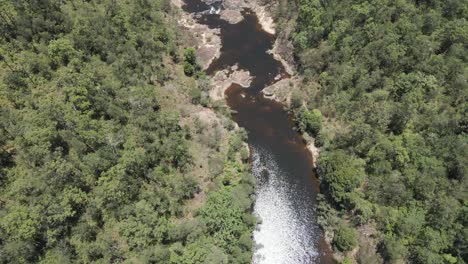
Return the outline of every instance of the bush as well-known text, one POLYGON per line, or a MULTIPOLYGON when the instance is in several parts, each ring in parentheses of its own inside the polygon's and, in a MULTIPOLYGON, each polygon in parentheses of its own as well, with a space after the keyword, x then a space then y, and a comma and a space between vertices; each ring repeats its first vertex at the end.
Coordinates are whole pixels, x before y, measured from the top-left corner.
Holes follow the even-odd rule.
POLYGON ((376 248, 371 241, 365 239, 359 241, 359 250, 356 256, 357 263, 362 264, 372 263, 373 264, 380 264, 384 263, 383 260, 379 254, 378 252, 377 254, 376 248))
POLYGON ((294 91, 291 96, 291 108, 293 109, 297 109, 301 107, 302 106, 303 98, 302 94, 298 91, 294 91))
POLYGON ((237 153, 242 149, 244 145, 243 144, 247 139, 247 133, 245 129, 241 128, 240 128, 230 137, 228 155, 229 159, 235 159, 237 153))
POLYGON ((187 48, 184 53, 184 73, 188 76, 194 76, 198 78, 203 78, 204 74, 201 70, 201 68, 197 61, 196 56, 196 52, 194 48, 187 48))
POLYGON ((320 111, 316 109, 312 110, 314 111, 309 111, 306 107, 302 107, 301 109, 296 112, 295 116, 298 129, 301 132, 305 132, 309 133, 313 136, 316 137, 319 132, 321 128, 322 124, 322 116, 320 111))
POLYGON ((195 104, 200 104, 202 97, 201 91, 198 88, 194 87, 190 90, 190 95, 192 103, 195 104))
POLYGON ((319 148, 324 146, 326 144, 328 140, 326 136, 323 132, 319 132, 316 136, 315 138, 314 145, 319 148))
POLYGON ((403 241, 399 240, 399 239, 392 236, 389 236, 384 239, 383 257, 384 256, 387 261, 394 262, 405 258, 408 254, 408 250, 403 241))
POLYGON ((357 231, 353 228, 341 225, 336 232, 333 241, 333 245, 339 250, 343 252, 349 251, 353 249, 357 244, 357 235, 358 237, 357 231))
POLYGON ((75 56, 77 55, 77 53, 69 39, 63 38, 59 38, 59 39, 51 41, 48 46, 48 55, 51 60, 55 65, 53 66, 57 66, 61 64, 66 65, 67 65, 70 60, 75 56))
POLYGON ((322 181, 324 185, 324 191, 330 194, 334 201, 341 206, 349 206, 350 199, 350 194, 361 185, 365 177, 365 173, 363 165, 364 161, 346 153, 341 150, 334 150, 336 151, 324 152, 320 155, 318 162, 318 169, 321 173, 322 181))
POLYGON ((339 263, 342 264, 352 264, 352 262, 349 258, 345 258, 339 263))
POLYGON ((242 160, 245 161, 247 161, 249 159, 250 155, 248 148, 249 147, 243 147, 240 151, 240 155, 242 160))
POLYGON ((189 76, 193 76, 195 72, 194 66, 191 64, 187 62, 184 62, 184 71, 185 75, 189 76))

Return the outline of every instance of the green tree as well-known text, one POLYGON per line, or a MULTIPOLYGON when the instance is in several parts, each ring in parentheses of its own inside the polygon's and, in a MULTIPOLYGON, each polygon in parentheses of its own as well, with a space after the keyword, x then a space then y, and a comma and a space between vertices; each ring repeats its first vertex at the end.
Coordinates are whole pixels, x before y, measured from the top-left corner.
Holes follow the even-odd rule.
POLYGON ((198 63, 197 61, 196 52, 194 48, 186 48, 184 52, 184 72, 187 76, 191 76, 198 75, 201 70, 201 68, 198 63))
MULTIPOLYGON (((228 169, 223 167, 229 151, 224 148, 216 150, 220 161, 216 174, 202 175, 195 167, 193 154, 202 154, 208 161, 208 153, 197 153, 195 149, 213 147, 188 130, 194 122, 189 118, 182 122, 179 112, 191 87, 206 94, 206 81, 196 59, 195 49, 187 49, 183 63, 176 56, 182 36, 177 32, 174 22, 174 11, 168 1, 64 1, 0 2, 0 64, 0 142, 0 263, 113 263, 117 262, 170 263, 172 257, 175 263, 212 263, 248 263, 252 248, 245 239, 255 225, 250 213, 253 182, 240 162, 233 157, 228 169), (239 200, 233 203, 231 193, 218 208, 229 219, 216 219, 234 223, 225 230, 222 225, 205 224, 201 215, 194 216, 195 210, 189 201, 200 188, 201 180, 209 179, 212 188, 203 192, 218 193, 225 175, 229 174, 233 191, 239 200), (195 81, 169 69, 184 67, 184 63, 191 65, 195 81), (182 79, 190 86, 186 89, 178 89, 182 79), (191 221, 185 221, 189 212, 193 216, 191 221), (212 236, 216 233, 220 235, 217 241, 212 236), (175 87, 170 92, 163 87, 175 87)), ((225 134, 236 137, 235 146, 241 146, 244 138, 229 131, 225 134)), ((214 139, 222 140, 224 135, 219 132, 214 139)), ((200 95, 200 104, 206 98, 200 95)))
POLYGON ((61 39, 53 40, 51 41, 48 46, 48 55, 50 59, 54 65, 66 65, 77 55, 77 51, 74 48, 70 40, 63 38, 59 38, 61 39))
POLYGON ((296 121, 298 129, 301 132, 305 132, 309 133, 313 136, 317 136, 318 132, 319 133, 322 126, 322 116, 320 111, 316 109, 311 110, 310 112, 306 107, 302 107, 297 111, 296 116, 296 121))
POLYGON ((333 244, 338 250, 343 251, 349 251, 353 249, 353 248, 357 246, 357 237, 358 235, 356 230, 350 227, 343 225, 336 230, 333 240, 333 244))
POLYGON ((318 169, 320 173, 322 182, 326 185, 327 191, 336 203, 343 205, 349 205, 349 194, 353 192, 357 188, 361 186, 365 178, 365 174, 363 166, 363 161, 348 154, 340 150, 335 150, 337 151, 326 152, 321 155, 318 161, 318 169))
MULTIPOLYGON (((381 253, 387 262, 447 263, 466 258, 462 228, 465 224, 459 217, 461 204, 466 200, 462 190, 466 189, 466 171, 463 160, 468 159, 465 110, 467 57, 463 51, 466 47, 466 1, 406 1, 390 2, 348 0, 344 1, 326 1, 302 0, 297 2, 298 7, 291 11, 296 31, 292 35, 300 71, 304 78, 303 90, 312 97, 307 100, 323 114, 322 125, 328 129, 317 134, 317 142, 323 149, 318 166, 323 186, 321 190, 329 199, 321 201, 321 208, 329 208, 327 212, 339 210, 341 218, 350 219, 351 226, 375 221, 377 227, 374 242, 383 246, 381 253), (323 145, 321 138, 324 134, 328 140, 323 145)), ((308 115, 304 108, 295 112, 299 130, 306 131, 308 115)), ((336 229, 339 221, 329 215, 326 221, 320 221, 326 230, 336 229)))

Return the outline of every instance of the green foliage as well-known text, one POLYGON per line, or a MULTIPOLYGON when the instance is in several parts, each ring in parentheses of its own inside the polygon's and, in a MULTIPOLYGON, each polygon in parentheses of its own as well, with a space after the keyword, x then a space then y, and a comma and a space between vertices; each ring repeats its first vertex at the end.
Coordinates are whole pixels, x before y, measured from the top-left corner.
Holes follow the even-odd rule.
POLYGON ((243 219, 244 210, 233 203, 233 198, 230 191, 227 189, 221 192, 211 195, 207 202, 206 206, 199 211, 199 213, 204 224, 208 227, 219 246, 226 248, 240 237, 244 231, 247 231, 242 223, 243 219))
POLYGON ((362 160, 356 158, 347 154, 344 151, 339 150, 331 152, 326 152, 321 155, 318 161, 318 169, 323 176, 322 180, 327 189, 326 189, 336 203, 344 205, 349 205, 350 199, 350 194, 363 183, 365 176, 362 160))
MULTIPOLYGON (((462 220, 466 206, 468 146, 466 104, 468 94, 466 49, 468 36, 467 1, 358 1, 354 0, 338 1, 298 0, 296 28, 292 36, 304 79, 319 83, 321 88, 311 91, 313 106, 321 111, 327 130, 319 131, 316 142, 325 149, 321 155, 318 166, 324 186, 322 191, 329 196, 328 202, 344 217, 350 218, 355 225, 376 221, 377 226, 376 239, 381 243, 382 255, 387 262, 432 263, 464 262, 468 257, 466 249, 466 221, 462 220)), ((307 130, 307 109, 300 109, 296 115, 299 129, 307 130)), ((322 221, 326 229, 331 229, 339 223, 330 216, 333 210, 328 207, 326 221, 322 221)))
POLYGON ((345 258, 339 263, 342 264, 352 264, 352 262, 349 258, 345 258))
MULTIPOLYGON (((245 173, 244 169, 235 168, 241 164, 230 163, 226 168, 225 174, 232 173, 232 169, 238 172, 244 172, 236 182, 229 184, 229 186, 222 185, 218 190, 210 194, 207 201, 198 211, 195 220, 189 222, 186 239, 186 245, 184 246, 180 243, 173 243, 170 249, 170 259, 165 261, 172 263, 250 263, 252 257, 250 253, 252 246, 251 234, 252 229, 255 225, 255 221, 250 212, 252 201, 251 197, 253 190, 250 175, 245 173), (198 229, 198 233, 193 231, 198 229)), ((180 235, 180 231, 178 237, 185 237, 180 235)))
POLYGON ((392 262, 400 261, 405 259, 408 253, 408 251, 407 247, 404 242, 393 237, 389 237, 384 240, 385 242, 384 254, 383 254, 386 259, 392 262))
MULTIPOLYGON (((227 151, 220 153, 216 170, 218 183, 229 174, 229 186, 215 188, 207 204, 201 204, 203 214, 186 220, 187 202, 201 188, 191 172, 194 166, 188 129, 181 127, 179 114, 172 104, 183 97, 176 88, 173 95, 163 88, 169 79, 180 78, 171 69, 178 66, 175 55, 179 49, 170 1, 52 1, 0 1, 0 118, 0 263, 247 263, 251 258, 250 234, 254 224, 250 211, 251 205, 252 182, 243 166, 233 161, 225 166, 227 151)), ((191 65, 201 87, 204 79, 193 49, 187 49, 184 62, 191 65)), ((198 92, 193 97, 196 104, 205 90, 194 87, 198 92)), ((236 148, 242 145, 242 135, 234 135, 236 148)), ((220 133, 213 138, 219 141, 220 133)))
POLYGON ((2 218, 2 229, 9 235, 10 239, 17 240, 32 240, 37 237, 39 231, 40 223, 40 215, 38 211, 30 211, 28 207, 18 205, 12 207, 9 211, 9 213, 2 218))
POLYGON ((333 244, 338 250, 343 251, 350 251, 355 247, 357 246, 357 235, 358 237, 357 231, 353 228, 343 225, 336 230, 333 240, 333 244))
POLYGON ((303 105, 303 99, 302 94, 298 91, 296 90, 292 93, 291 98, 291 107, 293 110, 298 109, 303 105))
POLYGON ((196 65, 197 63, 197 61, 196 52, 194 48, 187 48, 184 53, 184 57, 185 61, 186 62, 192 65, 196 65))
POLYGON ((241 150, 245 148, 244 143, 246 141, 247 137, 247 132, 245 129, 241 128, 236 130, 234 134, 230 137, 228 155, 229 159, 234 160, 237 156, 237 155, 240 151, 241 153, 241 158, 246 158, 247 153, 242 153, 241 150))
POLYGON ((322 116, 321 112, 317 109, 312 109, 314 110, 310 111, 305 107, 304 106, 295 112, 295 118, 298 129, 301 132, 306 132, 311 134, 311 135, 315 137, 319 133, 322 126, 322 116))
POLYGON ((61 38, 62 39, 52 40, 48 46, 48 55, 52 63, 56 65, 66 65, 73 59, 77 52, 74 48, 71 42, 67 39, 61 38))
POLYGON ((198 78, 202 76, 203 74, 201 70, 201 68, 197 61, 196 52, 194 48, 187 48, 184 52, 184 73, 188 76, 195 76, 198 78))

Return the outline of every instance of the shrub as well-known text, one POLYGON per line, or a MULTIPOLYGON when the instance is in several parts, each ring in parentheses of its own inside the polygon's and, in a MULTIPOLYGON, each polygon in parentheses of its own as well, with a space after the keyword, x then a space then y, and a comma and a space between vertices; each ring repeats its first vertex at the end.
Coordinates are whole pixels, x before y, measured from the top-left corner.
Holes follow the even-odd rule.
POLYGON ((323 132, 319 132, 315 137, 314 145, 319 148, 323 146, 327 143, 328 140, 326 136, 323 132))
POLYGON ((352 264, 352 262, 349 258, 345 258, 339 263, 342 264, 352 264))
POLYGON ((294 91, 291 96, 291 108, 293 109, 297 109, 301 107, 302 105, 303 97, 299 91, 294 91))
POLYGON ((196 56, 196 52, 194 48, 187 48, 184 53, 184 73, 188 76, 194 76, 198 78, 203 78, 204 74, 201 70, 201 68, 197 61, 196 56))
POLYGON ((357 188, 361 185, 365 177, 365 173, 363 165, 364 161, 346 153, 341 150, 334 150, 336 151, 324 152, 320 155, 318 162, 318 169, 320 172, 325 189, 324 190, 328 192, 336 203, 343 206, 349 206, 349 195, 357 188))
POLYGON ((342 225, 336 231, 333 241, 334 246, 339 250, 343 252, 349 251, 353 249, 357 244, 357 235, 358 237, 357 231, 353 228, 342 225))
POLYGON ((316 109, 312 110, 314 111, 310 111, 305 107, 303 107, 299 110, 298 110, 295 116, 298 129, 301 132, 305 132, 309 133, 313 136, 317 136, 321 128, 322 124, 322 116, 320 111, 316 109))

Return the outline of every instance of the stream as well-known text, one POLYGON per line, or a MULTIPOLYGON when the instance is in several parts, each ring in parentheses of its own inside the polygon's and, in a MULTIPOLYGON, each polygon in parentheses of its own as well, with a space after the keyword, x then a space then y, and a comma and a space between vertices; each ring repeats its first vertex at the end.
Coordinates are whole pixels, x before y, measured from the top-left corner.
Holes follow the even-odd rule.
POLYGON ((264 98, 261 90, 280 79, 289 77, 281 63, 266 52, 272 48, 275 37, 263 30, 255 14, 247 9, 243 11, 244 20, 236 24, 231 24, 221 19, 218 12, 209 12, 223 7, 219 2, 210 6, 198 0, 187 0, 183 8, 187 12, 200 14, 197 18, 198 23, 205 24, 212 28, 220 28, 221 32, 222 47, 220 57, 214 60, 207 70, 209 75, 237 64, 239 69, 248 70, 253 78, 251 85, 248 89, 234 84, 225 93, 228 105, 235 113, 232 118, 248 131, 248 141, 251 151, 252 174, 256 177, 256 200, 253 213, 261 220, 253 234, 255 245, 252 263, 258 264, 333 263, 329 246, 325 243, 322 231, 316 223, 315 209, 316 195, 319 191, 319 181, 314 173, 312 157, 301 135, 295 131, 291 117, 280 103, 264 98))

